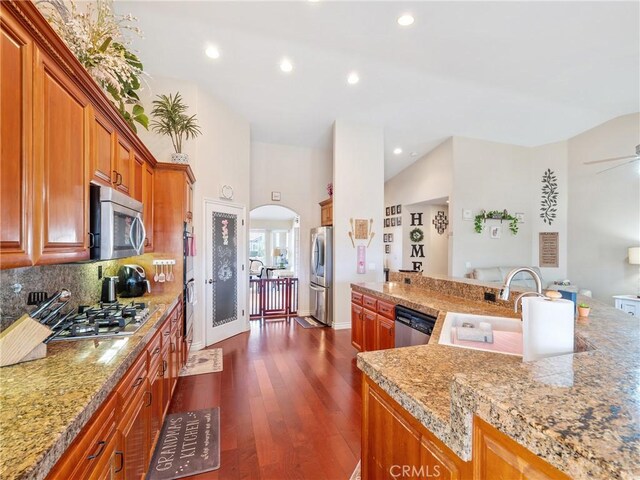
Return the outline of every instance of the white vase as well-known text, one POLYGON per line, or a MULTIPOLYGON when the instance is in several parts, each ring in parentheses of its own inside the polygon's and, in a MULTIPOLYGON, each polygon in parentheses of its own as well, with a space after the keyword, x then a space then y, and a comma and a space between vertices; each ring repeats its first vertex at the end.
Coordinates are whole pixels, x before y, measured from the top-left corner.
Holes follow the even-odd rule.
POLYGON ((173 163, 184 164, 188 164, 189 162, 189 158, 188 154, 184 153, 172 153, 171 156, 171 162, 173 163))

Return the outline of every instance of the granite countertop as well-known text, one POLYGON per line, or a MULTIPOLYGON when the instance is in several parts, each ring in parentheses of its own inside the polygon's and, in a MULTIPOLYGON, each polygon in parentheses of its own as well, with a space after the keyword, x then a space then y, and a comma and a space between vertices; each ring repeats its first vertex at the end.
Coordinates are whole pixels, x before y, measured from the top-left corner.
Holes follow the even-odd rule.
MULTIPOLYGON (((115 339, 59 341, 48 343, 47 358, 5 367, 0 369, 0 478, 15 479, 43 479, 73 441, 78 433, 104 401, 151 339, 179 298, 181 290, 167 293, 146 295, 134 300, 147 302, 149 306, 159 308, 134 335, 115 339)), ((123 303, 135 299, 122 299, 123 303)))
POLYGON ((589 320, 576 322, 576 335, 592 348, 586 351, 525 363, 518 357, 441 345, 437 344, 446 312, 451 311, 514 317, 514 311, 486 302, 478 302, 398 283, 353 284, 352 289, 398 304, 438 316, 434 333, 428 345, 362 353, 358 354, 358 367, 464 460, 471 460, 473 414, 479 416, 554 466, 576 479, 611 478, 640 479, 640 325, 638 319, 596 300, 588 299, 592 309, 589 320))

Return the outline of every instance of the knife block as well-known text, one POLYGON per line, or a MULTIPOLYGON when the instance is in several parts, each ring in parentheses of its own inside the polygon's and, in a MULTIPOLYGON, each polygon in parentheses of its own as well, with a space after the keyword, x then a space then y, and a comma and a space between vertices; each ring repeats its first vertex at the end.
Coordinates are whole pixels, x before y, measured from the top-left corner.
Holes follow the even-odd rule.
POLYGON ((0 367, 8 366, 26 361, 34 360, 45 357, 47 352, 47 345, 42 343, 52 332, 51 329, 41 324, 27 315, 24 315, 0 334, 0 367))

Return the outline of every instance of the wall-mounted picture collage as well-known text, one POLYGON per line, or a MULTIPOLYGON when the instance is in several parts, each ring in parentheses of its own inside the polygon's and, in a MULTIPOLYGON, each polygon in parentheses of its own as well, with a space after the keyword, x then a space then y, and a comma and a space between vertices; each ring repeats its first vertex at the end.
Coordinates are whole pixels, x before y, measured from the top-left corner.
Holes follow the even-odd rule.
POLYGON ((394 205, 392 206, 388 206, 385 208, 385 212, 384 227, 387 228, 394 227, 402 225, 402 217, 400 216, 402 212, 402 205, 394 205))

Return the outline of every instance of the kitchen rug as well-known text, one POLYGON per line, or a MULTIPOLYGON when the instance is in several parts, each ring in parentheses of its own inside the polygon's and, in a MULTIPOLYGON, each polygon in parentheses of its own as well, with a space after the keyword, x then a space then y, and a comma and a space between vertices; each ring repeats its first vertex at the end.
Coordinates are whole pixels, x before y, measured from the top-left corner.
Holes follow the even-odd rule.
POLYGON ((361 480, 361 462, 359 461, 351 477, 350 476, 350 480, 361 480))
POLYGON ((220 348, 216 348, 212 349, 207 349, 194 352, 189 355, 187 362, 180 372, 180 377, 202 374, 220 372, 223 370, 223 350, 220 348))
POLYGON ((166 417, 152 458, 146 478, 148 480, 172 480, 194 475, 220 468, 220 430, 219 407, 214 408, 171 414, 166 417))
POLYGON ((327 326, 323 324, 310 317, 295 317, 295 321, 304 328, 321 328, 327 326))

